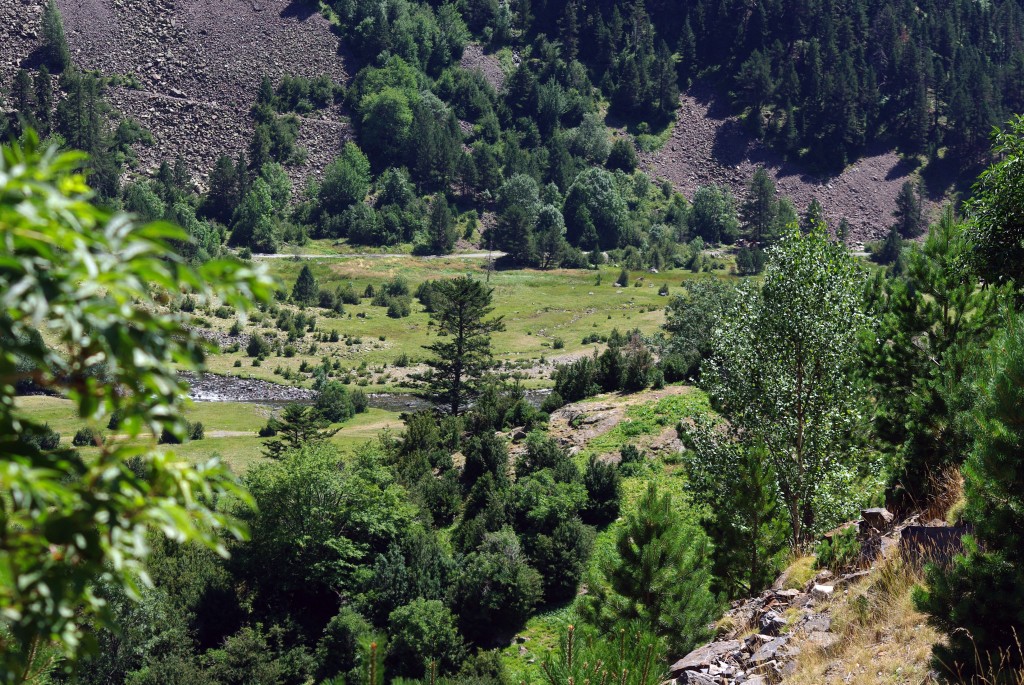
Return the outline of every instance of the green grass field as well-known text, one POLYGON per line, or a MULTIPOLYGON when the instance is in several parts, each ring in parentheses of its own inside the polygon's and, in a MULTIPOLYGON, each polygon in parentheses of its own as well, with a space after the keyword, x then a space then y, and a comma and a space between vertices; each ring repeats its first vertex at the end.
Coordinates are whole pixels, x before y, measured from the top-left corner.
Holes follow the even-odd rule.
MULTIPOLYGON (((664 308, 669 298, 657 294, 662 285, 668 285, 670 295, 681 292, 687 281, 710 276, 677 269, 660 273, 633 272, 627 288, 614 287, 620 269, 606 265, 598 271, 576 270, 516 270, 492 272, 490 279, 494 301, 494 315, 502 317, 506 330, 493 335, 492 347, 498 360, 510 367, 534 367, 542 359, 593 348, 581 340, 592 334, 607 334, 613 327, 622 330, 637 328, 649 335, 657 332, 664 321, 664 308)), ((341 372, 360 372, 353 382, 373 392, 402 391, 406 372, 394 362, 404 356, 416 364, 428 355, 422 347, 435 339, 429 316, 418 302, 413 301, 411 317, 396 319, 387 317, 385 308, 371 305, 369 298, 356 305, 346 305, 344 314, 337 316, 315 307, 306 311, 317 316, 318 331, 337 331, 342 339, 335 343, 319 342, 312 348, 312 334, 294 343, 295 356, 271 356, 255 368, 243 350, 212 354, 207 365, 212 372, 286 382, 285 375, 296 377, 303 363, 316 366, 325 356, 338 361, 341 372)), ((413 291, 423 281, 467 275, 485 278, 484 260, 451 258, 426 260, 409 257, 388 258, 314 259, 301 261, 290 259, 267 260, 268 269, 290 290, 303 263, 309 264, 320 286, 332 289, 348 282, 361 294, 368 284, 376 287, 396 276, 404 277, 413 291)), ((277 335, 272 316, 252 318, 244 330, 277 335)), ((197 310, 195 314, 215 330, 227 332, 235 321, 197 310)), ((548 385, 549 368, 527 385, 548 385)), ((297 382, 308 384, 308 377, 297 382)))
MULTIPOLYGON (((238 474, 244 473, 250 465, 264 459, 262 447, 267 440, 257 437, 257 431, 266 424, 275 409, 269 406, 251 403, 226 402, 192 403, 186 413, 187 420, 203 422, 205 430, 205 439, 166 447, 196 462, 218 455, 238 474)), ((72 438, 78 429, 86 426, 86 422, 72 417, 76 414, 70 401, 51 397, 33 396, 17 398, 17 408, 20 413, 40 423, 47 423, 60 434, 62 447, 70 447, 72 438)), ((372 408, 340 425, 342 429, 331 439, 345 453, 352 453, 362 444, 374 440, 385 429, 400 430, 401 424, 397 413, 372 408)), ((82 448, 82 454, 87 458, 96 448, 82 448)), ((113 433, 104 426, 100 426, 104 433, 113 433)))

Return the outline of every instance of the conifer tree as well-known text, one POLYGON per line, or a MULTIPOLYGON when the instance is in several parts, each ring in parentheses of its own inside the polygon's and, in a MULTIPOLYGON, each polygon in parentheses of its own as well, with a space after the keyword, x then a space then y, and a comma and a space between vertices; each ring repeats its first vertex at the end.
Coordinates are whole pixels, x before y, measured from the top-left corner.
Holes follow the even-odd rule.
POLYGON ((696 503, 704 504, 703 527, 714 545, 712 556, 716 585, 730 597, 744 597, 756 595, 776 578, 785 554, 788 550, 786 521, 778 496, 771 465, 760 449, 722 438, 721 432, 708 420, 699 420, 691 428, 680 428, 680 437, 688 441, 687 478, 686 488, 696 503))
POLYGON ((665 639, 672 653, 686 653, 707 636, 707 626, 718 614, 718 605, 710 590, 711 576, 708 568, 706 539, 699 530, 686 526, 675 508, 670 493, 660 494, 652 481, 638 503, 637 510, 628 516, 616 539, 617 558, 605 562, 589 585, 590 591, 581 598, 581 613, 587 621, 608 632, 633 623, 665 639))
POLYGON ((223 155, 217 160, 209 180, 209 191, 203 199, 199 209, 202 215, 226 225, 230 223, 233 215, 241 199, 241 186, 237 167, 228 156, 223 155))
POLYGON ((49 134, 51 129, 53 116, 53 81, 49 70, 45 65, 41 65, 35 76, 33 85, 35 93, 35 110, 36 126, 39 133, 44 136, 49 134))
POLYGON ((1024 596, 1019 589, 1024 586, 1024 478, 1020 447, 1024 442, 1024 321, 1020 315, 1009 311, 1004 330, 994 339, 987 360, 981 367, 980 393, 973 414, 975 429, 974 447, 964 468, 966 509, 963 517, 974 526, 974 535, 965 539, 967 554, 956 557, 949 568, 932 567, 928 574, 928 590, 918 588, 914 596, 920 607, 931 615, 930 621, 948 635, 948 643, 939 642, 934 649, 936 667, 961 682, 974 682, 972 676, 992 675, 983 671, 989 667, 1009 676, 1024 667, 1020 650, 1024 596))
POLYGON ((896 206, 893 212, 893 216, 896 220, 895 228, 902 237, 909 239, 919 236, 926 227, 924 218, 920 187, 907 180, 903 185, 896 199, 896 206))
POLYGON ((428 249, 431 254, 448 254, 452 252, 457 238, 452 213, 447 201, 444 197, 439 195, 432 203, 428 229, 428 249))
POLYGON ((27 70, 19 69, 16 73, 11 89, 11 95, 20 129, 35 128, 35 94, 32 87, 32 80, 27 70))
POLYGON ((823 207, 817 198, 812 198, 803 216, 801 217, 800 226, 801 231, 805 233, 810 233, 816 229, 827 230, 827 222, 825 218, 823 207))
POLYGON ((776 237, 778 210, 778 203, 775 184, 764 167, 759 166, 755 171, 748 188, 748 195, 741 208, 741 216, 743 223, 743 229, 751 241, 761 244, 769 243, 776 237))
MULTIPOLYGON (((966 239, 964 226, 958 221, 951 207, 947 207, 922 246, 909 245, 905 253, 903 273, 898 277, 876 277, 867 292, 867 304, 880 324, 873 335, 861 342, 866 372, 873 388, 875 433, 892 448, 893 462, 890 470, 889 499, 899 505, 925 501, 933 495, 931 474, 961 463, 971 444, 962 417, 970 405, 970 377, 977 355, 985 348, 996 326, 997 301, 1004 288, 995 285, 979 289, 977 277, 962 268, 971 248, 966 239)), ((890 234, 901 243, 894 229, 890 234)))
POLYGON ((325 422, 312 407, 293 402, 286 405, 282 411, 280 418, 272 418, 268 424, 276 431, 274 438, 268 441, 264 447, 264 452, 269 458, 278 459, 290 452, 310 447, 327 440, 337 433, 339 429, 329 430, 325 429, 325 422))
POLYGON ((314 304, 318 301, 319 293, 319 288, 310 268, 308 264, 304 264, 293 287, 291 298, 293 302, 300 304, 309 305, 314 304))
POLYGON ((72 65, 72 61, 64 30, 61 14, 55 0, 49 0, 44 10, 42 25, 44 43, 47 59, 56 71, 64 71, 72 65))
POLYGON ((476 280, 467 276, 438 282, 434 288, 430 318, 437 324, 439 339, 424 348, 434 355, 426 362, 430 369, 418 378, 434 402, 445 407, 453 415, 459 415, 466 409, 470 399, 476 395, 480 381, 493 364, 490 345, 491 333, 504 330, 501 317, 488 318, 493 309, 491 302, 492 291, 476 280))

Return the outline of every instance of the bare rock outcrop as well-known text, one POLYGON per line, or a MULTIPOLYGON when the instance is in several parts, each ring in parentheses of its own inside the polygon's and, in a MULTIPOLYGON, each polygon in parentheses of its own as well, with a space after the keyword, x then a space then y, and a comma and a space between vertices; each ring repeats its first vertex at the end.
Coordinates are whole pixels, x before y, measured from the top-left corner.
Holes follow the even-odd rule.
MULTIPOLYGON (((275 81, 285 74, 313 77, 325 74, 341 84, 349 79, 339 38, 312 4, 298 0, 58 0, 74 62, 80 67, 117 77, 107 96, 121 114, 136 119, 153 134, 154 144, 137 148, 141 171, 153 169, 163 160, 181 156, 201 181, 222 153, 234 157, 248 146, 254 126, 250 113, 263 74, 275 81)), ((19 65, 36 66, 42 38, 39 26, 44 0, 0 0, 0 78, 6 87, 19 65)), ((345 113, 335 107, 301 118, 299 144, 309 152, 306 164, 288 170, 298 186, 311 175, 318 175, 352 134, 345 113)))

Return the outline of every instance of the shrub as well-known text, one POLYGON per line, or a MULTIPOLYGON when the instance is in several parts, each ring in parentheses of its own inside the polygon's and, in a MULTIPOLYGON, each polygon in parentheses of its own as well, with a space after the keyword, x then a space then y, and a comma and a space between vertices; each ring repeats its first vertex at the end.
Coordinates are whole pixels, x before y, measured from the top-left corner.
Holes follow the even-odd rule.
POLYGON ((582 512, 583 521, 595 525, 602 525, 612 522, 618 517, 621 499, 622 481, 618 468, 613 464, 601 461, 595 456, 591 456, 583 476, 583 480, 588 496, 588 500, 582 512))
POLYGON ((560 337, 555 337, 552 342, 552 349, 563 349, 565 345, 564 340, 560 337))
POLYGON ((339 302, 337 294, 330 291, 324 288, 321 288, 318 294, 318 303, 320 308, 327 309, 332 309, 341 313, 341 311, 336 309, 339 302))
POLYGON ((258 430, 258 436, 262 438, 273 437, 277 435, 277 430, 275 425, 273 421, 271 421, 263 427, 258 430))
MULTIPOLYGON (((201 422, 193 423, 186 420, 184 433, 187 439, 192 440, 202 440, 205 436, 205 428, 201 422)), ((165 426, 162 430, 158 440, 158 444, 181 444, 182 440, 165 426)))
POLYGON ((553 375, 555 383, 555 391, 567 402, 575 402, 600 392, 598 363, 594 357, 582 357, 569 364, 558 365, 553 375))
POLYGON ((411 313, 409 299, 402 297, 390 297, 387 307, 387 315, 391 318, 404 318, 410 316, 411 313))
POLYGON ((619 276, 616 281, 615 286, 624 288, 629 286, 629 273, 624 267, 620 272, 619 276))
POLYGON ((837 573, 857 563, 860 556, 861 546, 857 538, 857 526, 850 526, 837 533, 830 539, 826 538, 819 543, 815 550, 817 567, 829 569, 837 573))
POLYGON ((541 411, 549 414, 555 411, 565 405, 565 402, 560 394, 556 391, 553 391, 545 397, 541 405, 541 411))
POLYGON ((96 444, 98 434, 88 427, 84 427, 77 430, 72 440, 72 445, 76 447, 92 446, 96 444))
POLYGON ((259 333, 254 331, 250 336, 246 349, 247 356, 257 358, 267 357, 271 352, 271 347, 270 343, 264 336, 259 333))
POLYGON ((355 412, 352 400, 346 388, 335 380, 325 384, 318 395, 314 404, 317 413, 325 420, 332 423, 344 421, 351 417, 355 412))
MULTIPOLYGON (((361 299, 351 283, 346 283, 345 285, 341 286, 337 289, 337 295, 339 300, 344 304, 356 305, 360 304, 361 299)), ((372 286, 368 286, 368 289, 372 291, 372 286)))
POLYGON ((452 613, 440 600, 428 600, 421 597, 404 606, 395 609, 387 619, 391 640, 388 649, 387 661, 395 674, 411 677, 422 677, 428 664, 435 664, 439 673, 452 673, 458 666, 464 657, 464 647, 452 613))
POLYGON ((369 401, 365 392, 359 389, 355 389, 351 394, 351 400, 354 412, 354 413, 358 414, 366 412, 369 406, 369 401))
POLYGON ((59 446, 60 440, 60 434, 53 430, 47 422, 40 426, 32 426, 22 433, 19 441, 32 446, 39 450, 46 451, 55 450, 59 446))
POLYGON ((107 427, 110 430, 115 430, 119 429, 126 413, 123 408, 117 408, 110 416, 107 427))

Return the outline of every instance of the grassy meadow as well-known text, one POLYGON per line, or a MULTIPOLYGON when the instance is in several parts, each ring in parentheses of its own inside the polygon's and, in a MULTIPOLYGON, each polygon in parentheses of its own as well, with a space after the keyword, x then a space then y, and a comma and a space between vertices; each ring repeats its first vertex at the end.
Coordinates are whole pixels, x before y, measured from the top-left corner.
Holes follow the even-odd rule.
MULTIPOLYGON (((193 402, 186 412, 188 421, 204 423, 205 439, 165 446, 178 454, 197 462, 219 455, 236 473, 243 474, 253 462, 264 459, 262 447, 266 440, 258 437, 257 432, 278 409, 267 405, 241 402, 193 402)), ((70 447, 74 433, 88 423, 74 417, 75 411, 70 401, 47 396, 29 396, 17 398, 17 407, 20 412, 41 423, 46 423, 60 434, 62 447, 70 447)), ((346 453, 351 453, 367 441, 373 440, 385 429, 400 429, 401 423, 398 414, 380 409, 370 408, 367 412, 357 415, 343 424, 335 424, 341 429, 331 440, 346 453)), ((98 449, 89 447, 79 449, 87 460, 98 449)), ((116 436, 116 431, 106 430, 106 425, 100 425, 103 434, 116 436)))
MULTIPOLYGON (((497 358, 508 369, 532 370, 527 387, 550 386, 551 358, 593 349, 600 345, 582 342, 587 336, 637 328, 649 335, 657 332, 662 324, 667 297, 658 294, 664 284, 670 295, 681 291, 689 281, 710 276, 677 269, 656 274, 639 271, 631 273, 628 287, 614 287, 620 271, 618 267, 606 266, 598 270, 498 270, 491 272, 489 284, 493 289, 494 315, 503 317, 505 331, 494 334, 491 344, 497 358)), ((243 349, 231 352, 229 347, 211 356, 207 364, 212 372, 308 385, 308 375, 300 375, 300 369, 319 365, 324 357, 330 358, 341 376, 353 374, 352 382, 370 392, 409 391, 403 381, 409 371, 395 362, 419 363, 427 356, 422 347, 435 339, 429 316, 414 299, 409 318, 388 318, 385 308, 373 305, 366 297, 357 305, 346 305, 340 316, 319 308, 307 308, 307 313, 317 316, 316 331, 339 333, 339 342, 314 342, 312 334, 293 343, 294 356, 271 356, 255 367, 243 349)), ((360 295, 369 284, 375 288, 398 275, 405 279, 412 291, 424 281, 470 275, 486 279, 485 260, 461 258, 420 259, 412 256, 377 258, 272 259, 264 262, 289 293, 303 264, 309 264, 320 288, 332 289, 349 282, 360 295)), ((226 334, 236 319, 216 317, 216 308, 194 311, 200 325, 226 334)), ((243 329, 278 336, 272 316, 255 314, 243 329)), ((281 303, 278 308, 298 308, 281 303)))

